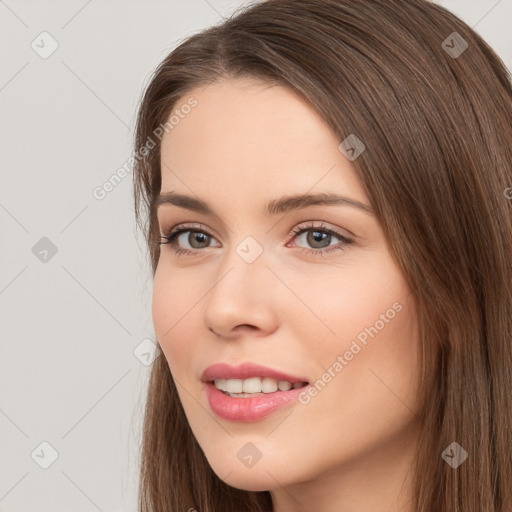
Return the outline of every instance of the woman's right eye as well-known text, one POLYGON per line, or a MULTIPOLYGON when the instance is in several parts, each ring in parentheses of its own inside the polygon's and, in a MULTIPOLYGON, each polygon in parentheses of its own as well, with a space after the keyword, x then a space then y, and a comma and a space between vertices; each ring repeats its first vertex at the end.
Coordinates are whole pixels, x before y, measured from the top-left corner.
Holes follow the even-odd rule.
POLYGON ((176 254, 195 254, 202 249, 207 248, 210 241, 214 239, 212 235, 205 231, 197 228, 197 226, 191 226, 181 225, 173 229, 168 234, 160 237, 161 241, 157 243, 161 245, 165 245, 169 244, 174 250, 176 254), (191 247, 182 248, 180 242, 180 238, 182 243, 185 242, 191 247), (189 236, 183 236, 187 234, 189 236))

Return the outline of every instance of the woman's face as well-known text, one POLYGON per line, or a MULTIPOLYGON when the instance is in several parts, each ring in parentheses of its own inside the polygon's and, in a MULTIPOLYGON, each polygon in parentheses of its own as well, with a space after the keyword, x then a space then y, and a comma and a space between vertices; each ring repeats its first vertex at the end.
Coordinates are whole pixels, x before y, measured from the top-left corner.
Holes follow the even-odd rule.
POLYGON ((321 475, 355 474, 364 466, 367 476, 379 471, 383 482, 393 467, 402 464, 414 431, 418 379, 420 372, 419 341, 412 297, 404 278, 389 254, 383 233, 349 159, 338 149, 341 142, 307 102, 286 88, 241 81, 223 81, 193 90, 176 105, 171 129, 162 138, 161 164, 162 176, 161 194, 185 195, 208 206, 201 209, 182 201, 161 201, 157 219, 163 236, 184 223, 187 230, 176 236, 171 244, 162 245, 154 282, 153 317, 156 334, 175 381, 190 427, 215 473, 232 486, 249 490, 265 490, 311 482, 321 475), (217 362, 235 367, 248 362, 268 367, 243 374, 203 372, 217 362), (310 204, 305 200, 280 202, 295 195, 337 194, 353 201, 310 204), (229 397, 210 382, 215 377, 232 377, 223 383, 231 392, 262 389, 258 377, 265 377, 262 392, 242 397, 229 397), (303 389, 286 391, 287 382, 276 387, 270 370, 281 372, 295 380, 309 383, 303 389))

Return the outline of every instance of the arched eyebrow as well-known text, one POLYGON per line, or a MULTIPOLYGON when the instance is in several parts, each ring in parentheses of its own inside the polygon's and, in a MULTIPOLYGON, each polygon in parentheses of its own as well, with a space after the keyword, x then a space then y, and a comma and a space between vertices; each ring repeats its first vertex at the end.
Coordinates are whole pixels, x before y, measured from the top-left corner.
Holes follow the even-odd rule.
MULTIPOLYGON (((291 195, 269 201, 265 206, 264 211, 265 215, 275 215, 319 205, 328 205, 347 206, 352 207, 369 214, 374 215, 373 209, 367 205, 351 198, 333 193, 320 193, 316 194, 305 194, 291 195)), ((159 195, 155 203, 155 211, 162 205, 170 204, 203 214, 213 216, 218 218, 218 216, 206 202, 194 197, 176 193, 171 191, 159 195)))

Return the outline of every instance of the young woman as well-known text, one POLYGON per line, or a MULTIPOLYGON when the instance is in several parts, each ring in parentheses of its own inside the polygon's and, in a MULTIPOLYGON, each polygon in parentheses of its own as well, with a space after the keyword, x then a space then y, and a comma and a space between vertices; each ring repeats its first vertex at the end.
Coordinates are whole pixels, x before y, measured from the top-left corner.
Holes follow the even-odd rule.
POLYGON ((148 392, 142 452, 140 510, 146 512, 293 512, 507 512, 512 510, 512 119, 512 84, 504 63, 474 31, 446 9, 425 0, 271 0, 246 6, 227 20, 185 40, 158 66, 141 102, 136 133, 135 204, 137 218, 146 235, 154 273, 153 320, 162 355, 154 362, 148 392))

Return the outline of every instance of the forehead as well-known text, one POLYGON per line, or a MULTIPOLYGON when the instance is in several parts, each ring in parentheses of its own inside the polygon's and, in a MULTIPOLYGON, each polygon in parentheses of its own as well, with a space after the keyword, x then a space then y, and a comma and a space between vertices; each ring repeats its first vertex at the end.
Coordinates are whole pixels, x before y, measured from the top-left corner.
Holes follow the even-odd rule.
POLYGON ((293 192, 322 191, 350 192, 354 198, 364 201, 366 196, 350 163, 337 148, 341 141, 314 109, 301 95, 286 87, 246 81, 230 81, 226 80, 193 89, 176 103, 173 113, 193 98, 195 106, 179 116, 179 121, 162 139, 161 153, 162 191, 179 190, 186 193, 188 187, 197 195, 217 193, 228 190, 244 197, 269 196, 293 192))

